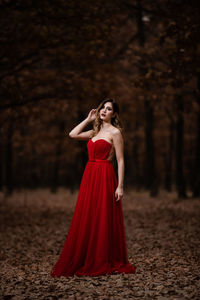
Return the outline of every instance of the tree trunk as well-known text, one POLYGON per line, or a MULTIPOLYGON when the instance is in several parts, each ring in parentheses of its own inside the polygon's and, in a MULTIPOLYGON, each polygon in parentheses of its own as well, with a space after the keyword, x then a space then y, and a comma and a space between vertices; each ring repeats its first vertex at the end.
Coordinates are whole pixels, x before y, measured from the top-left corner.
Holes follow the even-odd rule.
MULTIPOLYGON (((200 112, 198 112, 197 121, 197 131, 196 146, 196 150, 194 163, 193 174, 193 186, 192 184, 193 197, 200 197, 200 112)), ((197 87, 200 92, 200 74, 198 74, 197 83, 197 87)), ((199 105, 200 108, 200 96, 198 99, 197 97, 197 102, 199 105)))
POLYGON ((193 170, 194 170, 192 192, 193 190, 193 197, 200 197, 200 113, 198 113, 197 122, 197 133, 196 146, 195 161, 193 170))
MULTIPOLYGON (((145 100, 144 107, 145 105, 145 143, 146 151, 145 166, 144 183, 146 188, 151 190, 150 191, 150 195, 155 197, 158 193, 158 184, 159 186, 157 175, 156 177, 155 162, 155 157, 154 144, 153 133, 154 121, 153 108, 149 100, 145 100)), ((144 23, 142 18, 143 16, 143 8, 141 5, 140 0, 137 0, 137 29, 139 45, 142 47, 144 47, 146 40, 144 30, 144 23)), ((143 75, 148 71, 145 65, 145 60, 142 64, 142 61, 141 63, 140 71, 143 75)))
POLYGON ((11 120, 8 130, 8 133, 5 148, 5 181, 6 191, 6 195, 8 195, 12 194, 13 190, 13 183, 12 172, 13 154, 12 144, 13 130, 13 125, 11 120))
POLYGON ((183 100, 181 96, 176 97, 177 105, 177 112, 178 114, 176 126, 176 182, 178 194, 179 197, 183 198, 187 198, 186 193, 186 186, 184 177, 183 172, 183 157, 184 129, 184 124, 183 111, 184 109, 183 100))
POLYGON ((37 159, 36 154, 34 149, 32 149, 31 153, 30 168, 30 186, 31 188, 35 188, 39 183, 38 177, 36 173, 37 161, 37 159))
MULTIPOLYGON (((84 169, 87 161, 88 159, 88 154, 86 146, 86 141, 78 141, 80 145, 81 151, 81 153, 76 162, 75 161, 77 168, 77 174, 76 179, 78 179, 78 187, 82 178, 84 169)), ((85 118, 85 114, 83 113, 82 102, 83 101, 85 101, 81 99, 78 99, 78 124, 84 120, 85 118)), ((89 130, 89 128, 87 126, 82 130, 85 131, 89 130)), ((89 124, 88 126, 90 126, 89 124)))
POLYGON ((62 138, 65 126, 65 122, 63 121, 61 121, 59 125, 59 130, 58 139, 56 147, 55 160, 53 168, 53 178, 51 188, 51 192, 56 194, 59 183, 59 176, 60 162, 60 158, 62 147, 62 138))
POLYGON ((154 140, 153 136, 154 124, 154 120, 153 109, 150 103, 150 101, 146 100, 145 103, 145 146, 146 150, 145 157, 145 173, 144 177, 145 181, 145 187, 151 191, 151 196, 156 196, 158 193, 158 180, 156 175, 155 164, 155 157, 154 140))
POLYGON ((0 143, 0 190, 4 189, 3 188, 3 149, 4 145, 2 140, 0 143))
POLYGON ((144 46, 145 42, 144 25, 142 18, 143 14, 143 10, 141 5, 140 0, 138 0, 136 6, 137 4, 137 22, 138 36, 139 44, 142 48, 144 46))
POLYGON ((164 183, 165 189, 169 192, 171 192, 172 178, 172 163, 173 159, 174 143, 174 125, 172 121, 170 122, 169 131, 169 151, 167 156, 166 154, 165 161, 165 172, 166 170, 165 177, 165 185, 164 183))
POLYGON ((140 189, 142 184, 142 180, 140 174, 139 156, 139 137, 137 132, 138 128, 138 124, 136 121, 135 134, 133 149, 133 173, 133 183, 136 187, 138 191, 140 189))

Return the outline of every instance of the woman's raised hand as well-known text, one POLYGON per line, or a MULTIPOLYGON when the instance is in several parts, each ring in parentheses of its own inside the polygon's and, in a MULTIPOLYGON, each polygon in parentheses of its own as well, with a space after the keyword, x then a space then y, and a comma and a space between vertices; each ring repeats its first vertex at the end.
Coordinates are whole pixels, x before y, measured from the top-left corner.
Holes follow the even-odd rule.
POLYGON ((87 118, 90 122, 91 121, 95 120, 97 111, 97 109, 92 109, 89 113, 87 118))

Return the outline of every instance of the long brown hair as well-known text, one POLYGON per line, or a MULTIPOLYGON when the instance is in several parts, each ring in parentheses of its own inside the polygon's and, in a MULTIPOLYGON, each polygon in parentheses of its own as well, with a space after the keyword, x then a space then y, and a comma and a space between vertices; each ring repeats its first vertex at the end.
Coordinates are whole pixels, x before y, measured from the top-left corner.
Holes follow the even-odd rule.
POLYGON ((97 110, 97 115, 94 121, 93 126, 93 131, 91 137, 95 136, 99 132, 101 127, 102 121, 100 117, 100 111, 103 107, 105 103, 110 102, 112 103, 114 115, 111 119, 111 124, 120 130, 120 131, 123 135, 123 126, 121 121, 119 118, 119 106, 115 100, 114 99, 106 98, 108 99, 105 99, 98 105, 97 110))

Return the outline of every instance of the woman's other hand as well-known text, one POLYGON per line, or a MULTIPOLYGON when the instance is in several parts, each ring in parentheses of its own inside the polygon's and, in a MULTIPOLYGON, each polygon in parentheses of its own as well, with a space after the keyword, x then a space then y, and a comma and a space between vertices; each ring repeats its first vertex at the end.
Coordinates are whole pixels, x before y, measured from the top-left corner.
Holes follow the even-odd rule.
POLYGON ((115 192, 115 195, 116 201, 122 200, 123 196, 123 188, 119 187, 118 186, 115 192))

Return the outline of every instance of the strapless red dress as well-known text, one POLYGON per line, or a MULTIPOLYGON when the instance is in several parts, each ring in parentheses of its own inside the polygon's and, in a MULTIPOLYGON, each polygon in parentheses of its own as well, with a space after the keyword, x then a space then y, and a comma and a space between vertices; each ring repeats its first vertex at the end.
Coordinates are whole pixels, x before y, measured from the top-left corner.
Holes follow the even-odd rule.
POLYGON ((96 276, 114 273, 135 273, 135 267, 129 263, 127 255, 125 232, 121 199, 118 201, 115 200, 115 191, 118 184, 116 175, 112 163, 107 159, 109 155, 112 145, 104 139, 99 139, 94 142, 90 138, 87 145, 89 159, 86 165, 82 178, 72 220, 63 248, 57 262, 51 270, 51 276, 54 277, 66 276, 66 277, 75 275, 80 276, 96 276))

